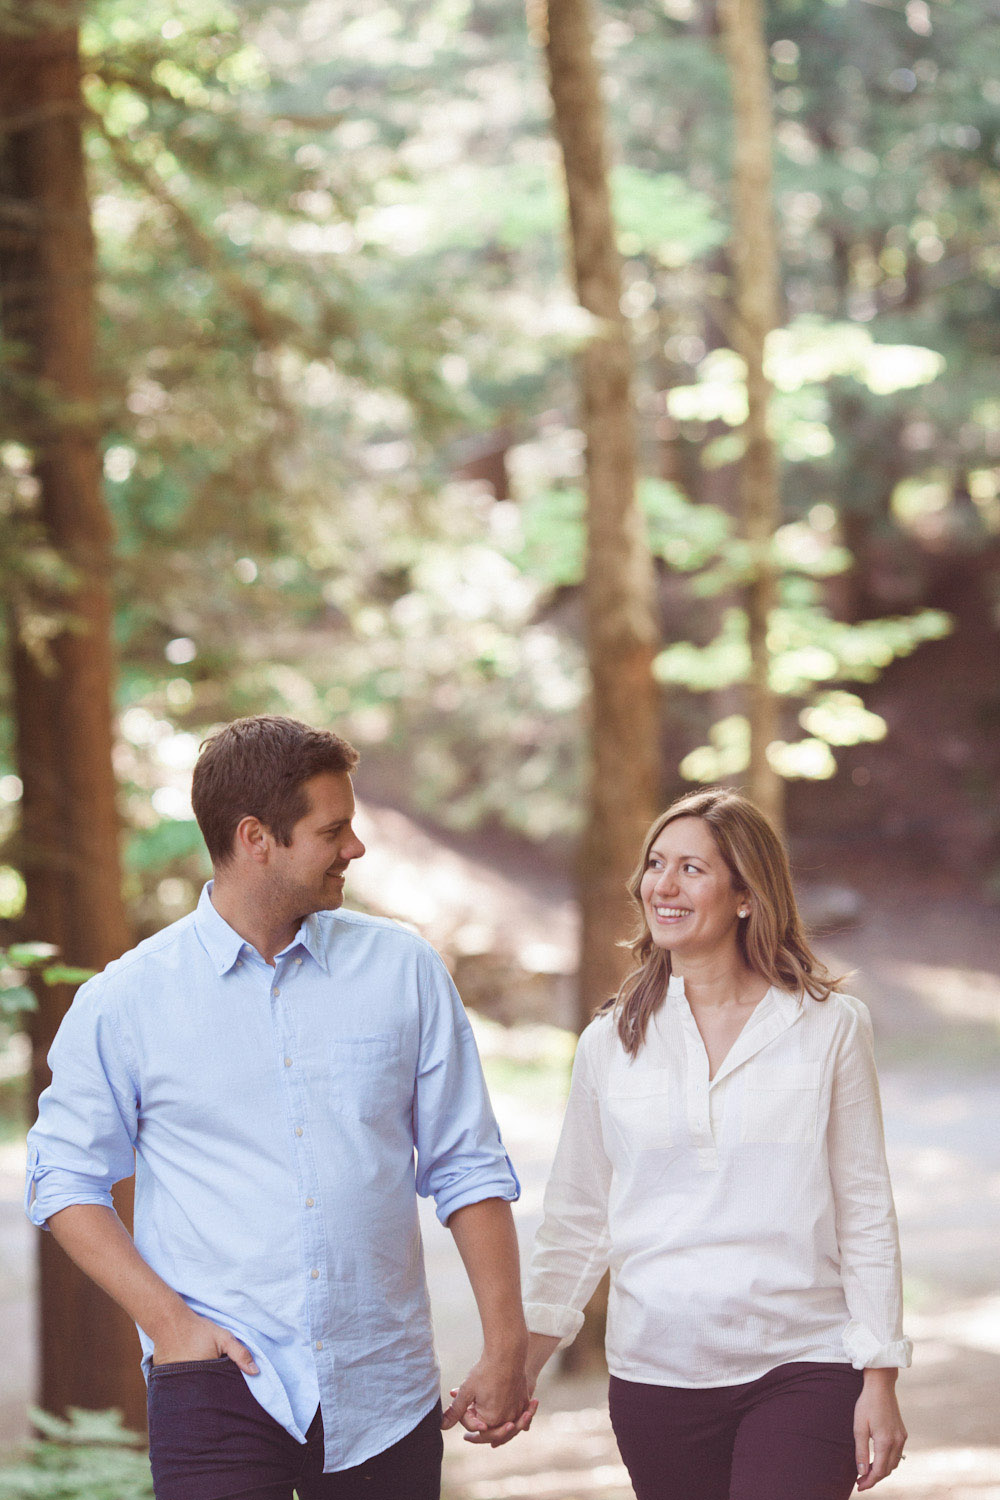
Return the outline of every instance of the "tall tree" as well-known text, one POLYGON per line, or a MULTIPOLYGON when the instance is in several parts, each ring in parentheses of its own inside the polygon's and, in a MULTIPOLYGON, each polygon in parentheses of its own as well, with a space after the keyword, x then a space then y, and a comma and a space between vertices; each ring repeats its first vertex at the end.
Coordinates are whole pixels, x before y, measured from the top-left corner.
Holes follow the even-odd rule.
MULTIPOLYGON (((19 396, 13 416, 16 435, 31 454, 37 489, 37 521, 67 569, 59 591, 22 597, 12 627, 17 763, 23 786, 21 857, 28 893, 24 922, 28 935, 56 943, 68 963, 100 968, 129 945, 122 898, 112 754, 111 530, 102 495, 93 327, 93 250, 81 129, 83 117, 75 8, 70 0, 47 0, 34 21, 29 10, 0 28, 0 316, 19 396)), ((48 1409, 118 1406, 132 1425, 143 1424, 144 1403, 134 1331, 125 1316, 73 1266, 48 1235, 40 1237, 41 1404, 48 1409)), ((35 1094, 47 1084, 46 1052, 72 993, 65 985, 40 990, 33 1037, 35 1094)))
POLYGON ((579 301, 596 323, 581 351, 578 366, 586 448, 587 546, 584 590, 587 650, 590 678, 590 790, 579 868, 582 938, 579 1002, 581 1027, 617 987, 623 972, 618 942, 628 926, 625 887, 645 830, 654 814, 658 787, 658 697, 651 666, 657 642, 652 565, 636 495, 636 445, 632 401, 633 359, 622 304, 622 276, 611 206, 604 116, 588 0, 552 0, 547 9, 546 49, 555 131, 563 158, 568 199, 571 267, 579 301))
POLYGON ((769 620, 776 601, 776 578, 770 550, 773 536, 780 522, 780 485, 775 447, 767 426, 771 389, 764 367, 766 338, 777 322, 779 254, 773 207, 773 125, 768 57, 762 0, 721 0, 718 12, 729 70, 733 102, 732 255, 734 278, 734 342, 746 365, 748 406, 740 481, 740 511, 743 535, 750 548, 752 574, 745 591, 750 667, 747 687, 750 734, 749 790, 756 803, 780 825, 783 811, 783 783, 767 759, 767 748, 779 735, 779 702, 770 685, 769 620))

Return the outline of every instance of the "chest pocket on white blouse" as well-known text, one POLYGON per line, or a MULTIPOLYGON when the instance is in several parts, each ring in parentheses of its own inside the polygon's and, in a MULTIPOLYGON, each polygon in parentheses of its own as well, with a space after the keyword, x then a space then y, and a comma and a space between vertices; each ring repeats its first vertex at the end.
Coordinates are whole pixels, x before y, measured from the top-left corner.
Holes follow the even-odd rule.
POLYGON ((330 1099, 335 1110, 363 1119, 372 1120, 391 1103, 396 1091, 396 1061, 399 1050, 398 1036, 387 1033, 338 1038, 330 1042, 330 1099))
POLYGON ((630 1155, 638 1151, 668 1147, 674 1144, 670 1116, 670 1098, 667 1069, 646 1069, 634 1076, 620 1077, 610 1084, 604 1102, 604 1112, 607 1123, 630 1155))
POLYGON ((744 1143, 777 1144, 800 1144, 815 1141, 818 1129, 821 1086, 821 1070, 816 1064, 794 1064, 776 1069, 772 1077, 764 1070, 747 1078, 744 1094, 741 1139, 744 1143))

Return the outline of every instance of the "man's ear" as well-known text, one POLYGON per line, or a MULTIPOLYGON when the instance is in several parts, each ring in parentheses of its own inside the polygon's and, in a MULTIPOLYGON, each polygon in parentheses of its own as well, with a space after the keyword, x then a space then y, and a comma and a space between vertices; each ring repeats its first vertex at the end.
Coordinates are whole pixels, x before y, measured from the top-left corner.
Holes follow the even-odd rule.
POLYGON ((234 839, 234 851, 238 857, 249 859, 256 864, 266 863, 273 843, 273 838, 269 830, 256 816, 248 815, 242 819, 237 826, 234 839))

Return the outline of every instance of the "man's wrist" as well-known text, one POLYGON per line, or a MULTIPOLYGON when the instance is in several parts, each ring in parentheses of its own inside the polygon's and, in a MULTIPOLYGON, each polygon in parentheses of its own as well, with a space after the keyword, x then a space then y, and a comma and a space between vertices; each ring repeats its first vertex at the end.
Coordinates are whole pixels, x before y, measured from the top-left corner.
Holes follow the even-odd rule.
POLYGON ((483 1345, 483 1357, 491 1365, 511 1365, 522 1371, 528 1356, 528 1340, 512 1340, 506 1337, 505 1340, 487 1341, 483 1345))
POLYGON ((203 1320, 187 1306, 183 1299, 174 1293, 162 1309, 158 1309, 156 1313, 149 1321, 142 1324, 145 1332, 154 1344, 174 1340, 203 1320))
POLYGON ((519 1364, 523 1365, 526 1359, 528 1350, 528 1338, 527 1329, 519 1331, 506 1330, 500 1335, 484 1338, 483 1354, 485 1358, 492 1362, 519 1364))

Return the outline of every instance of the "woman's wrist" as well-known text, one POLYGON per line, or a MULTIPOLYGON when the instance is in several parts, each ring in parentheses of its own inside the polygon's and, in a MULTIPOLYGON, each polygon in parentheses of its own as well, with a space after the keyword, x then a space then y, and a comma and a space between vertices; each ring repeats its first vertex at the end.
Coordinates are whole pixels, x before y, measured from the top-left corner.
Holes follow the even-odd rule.
POLYGON ((863 1371, 863 1380, 865 1385, 890 1390, 894 1388, 899 1372, 896 1366, 890 1367, 866 1367, 863 1371))
POLYGON ((526 1368, 529 1384, 533 1388, 541 1370, 562 1341, 559 1337, 529 1332, 526 1368))

